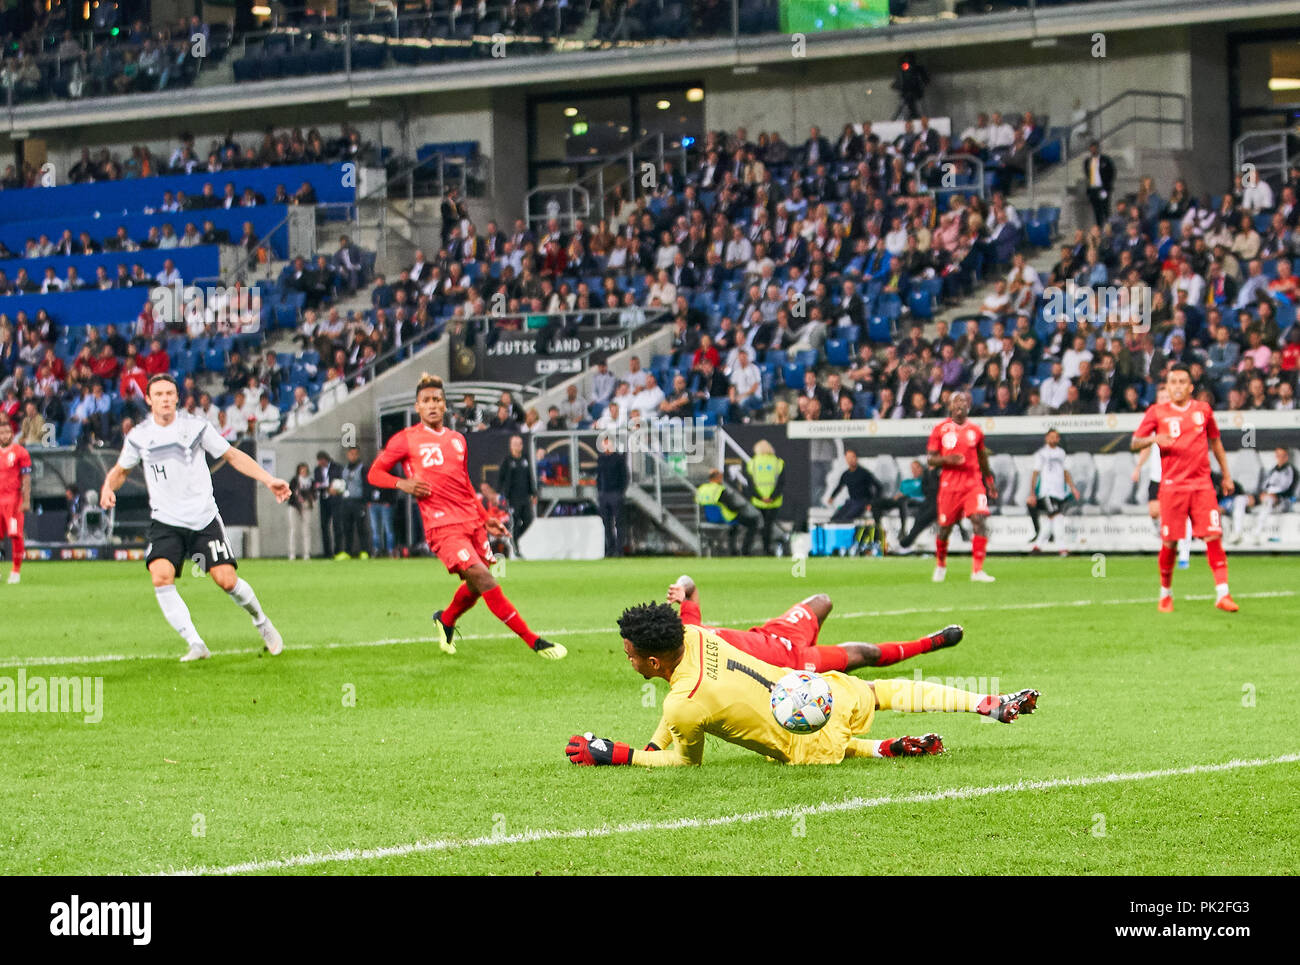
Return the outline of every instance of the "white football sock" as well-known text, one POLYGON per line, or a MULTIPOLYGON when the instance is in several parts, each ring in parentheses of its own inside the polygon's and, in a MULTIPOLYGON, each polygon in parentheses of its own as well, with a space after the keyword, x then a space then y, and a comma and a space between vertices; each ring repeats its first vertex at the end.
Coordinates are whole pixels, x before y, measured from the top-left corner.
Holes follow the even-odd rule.
POLYGON ((1161 599, 1165 598, 1172 597, 1172 588, 1170 587, 1161 586, 1160 589, 1159 595, 1161 599))
POLYGON ((1233 503, 1233 529, 1238 534, 1243 533, 1245 529, 1247 502, 1247 498, 1242 495, 1234 496, 1233 503))
POLYGON ((189 646, 204 646, 204 642, 198 634, 192 622, 189 610, 174 584, 154 587, 157 600, 166 620, 189 646))
POLYGON ((1216 593, 1216 600, 1220 600, 1224 597, 1228 595, 1230 591, 1228 583, 1216 583, 1215 587, 1216 593))
POLYGON ((1269 516, 1273 509, 1273 504, 1266 500, 1261 499, 1255 508, 1255 522, 1254 531, 1256 535, 1262 535, 1269 516))
POLYGON ((232 600, 251 614, 255 625, 259 625, 267 619, 251 586, 244 579, 238 578, 234 588, 227 593, 232 600))

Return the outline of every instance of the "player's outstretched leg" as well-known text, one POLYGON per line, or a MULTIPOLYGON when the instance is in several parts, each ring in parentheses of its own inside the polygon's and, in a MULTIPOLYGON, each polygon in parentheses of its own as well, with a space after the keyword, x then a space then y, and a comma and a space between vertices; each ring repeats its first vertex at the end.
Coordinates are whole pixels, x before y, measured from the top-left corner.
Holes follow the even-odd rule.
POLYGON ((1040 692, 1034 690, 1025 690, 1012 695, 998 695, 980 694, 921 680, 890 679, 871 681, 879 709, 906 712, 972 712, 1009 724, 1019 716, 1033 713, 1040 692))
POLYGON ((454 655, 457 651, 453 637, 456 621, 478 601, 480 594, 467 582, 462 582, 457 588, 451 601, 445 609, 437 611, 433 614, 435 630, 439 635, 440 650, 449 655, 454 655))
POLYGON ((1226 555, 1221 538, 1215 537, 1206 540, 1206 559, 1214 575, 1216 595, 1216 608, 1229 612, 1236 612, 1240 609, 1230 595, 1228 580, 1228 568, 1226 555))
POLYGON ((477 563, 465 571, 465 579, 482 597, 486 605, 497 618, 520 637, 538 656, 552 660, 562 660, 567 654, 567 650, 563 645, 550 642, 533 632, 496 582, 489 569, 481 563, 477 563))
POLYGON ((262 609, 253 589, 244 579, 238 577, 234 566, 223 564, 211 568, 209 572, 215 583, 222 588, 235 603, 249 613, 255 627, 264 641, 266 651, 274 656, 280 654, 283 649, 283 639, 262 609))
POLYGON ((1172 591, 1172 583, 1176 554, 1176 546, 1174 542, 1164 541, 1161 546, 1158 557, 1158 566, 1160 581, 1160 590, 1158 608, 1159 612, 1173 612, 1174 606, 1172 591))
POLYGON ((847 671, 866 666, 888 666, 917 655, 956 645, 963 638, 963 628, 958 625, 952 625, 912 641, 875 643, 863 642, 846 642, 838 645, 848 651, 847 671))
POLYGON ((179 594, 174 582, 174 569, 168 560, 155 560, 149 567, 153 581, 156 598, 166 621, 180 636, 188 646, 188 652, 179 659, 184 662, 206 659, 211 654, 195 628, 187 606, 179 594))

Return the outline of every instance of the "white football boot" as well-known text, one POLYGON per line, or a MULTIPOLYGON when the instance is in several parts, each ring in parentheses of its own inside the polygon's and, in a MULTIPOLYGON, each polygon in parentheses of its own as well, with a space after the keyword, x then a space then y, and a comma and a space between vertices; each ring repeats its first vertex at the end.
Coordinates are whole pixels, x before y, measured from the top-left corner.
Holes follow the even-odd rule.
POLYGON ((268 618, 260 624, 254 624, 265 643, 265 649, 273 656, 280 654, 283 649, 283 641, 281 636, 268 618))
POLYGON ((191 646, 188 652, 180 658, 180 662, 189 662, 206 659, 210 657, 210 652, 204 643, 200 642, 191 646))

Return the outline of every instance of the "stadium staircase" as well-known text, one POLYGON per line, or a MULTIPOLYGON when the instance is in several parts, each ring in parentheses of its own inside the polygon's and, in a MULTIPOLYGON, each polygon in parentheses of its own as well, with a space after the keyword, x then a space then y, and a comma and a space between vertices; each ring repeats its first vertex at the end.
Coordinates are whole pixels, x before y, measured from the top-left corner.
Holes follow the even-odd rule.
POLYGON ((686 466, 687 474, 683 475, 660 453, 638 453, 632 458, 643 463, 635 468, 625 496, 628 503, 635 508, 664 535, 680 546, 681 550, 692 555, 700 555, 702 548, 699 507, 695 500, 695 486, 707 476, 708 467, 704 466, 698 482, 692 482, 690 472, 699 466, 686 466))

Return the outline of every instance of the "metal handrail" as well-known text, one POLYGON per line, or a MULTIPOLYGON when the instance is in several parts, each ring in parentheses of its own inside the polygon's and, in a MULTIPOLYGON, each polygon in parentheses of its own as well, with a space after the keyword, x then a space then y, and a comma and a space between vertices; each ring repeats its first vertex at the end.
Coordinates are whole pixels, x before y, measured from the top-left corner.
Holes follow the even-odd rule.
MULTIPOLYGON (((1115 96, 1100 106, 1085 113, 1084 117, 1068 125, 1062 133, 1046 138, 1029 153, 1026 174, 1030 206, 1036 206, 1036 164, 1038 156, 1051 145, 1059 143, 1061 147, 1061 159, 1058 163, 1066 168, 1074 156, 1071 152, 1071 141, 1075 130, 1081 126, 1091 133, 1089 137, 1103 143, 1131 125, 1138 123, 1155 123, 1161 125, 1162 133, 1165 126, 1176 125, 1186 130, 1187 120, 1186 99, 1185 95, 1163 91, 1154 91, 1130 89, 1115 96), (1108 130, 1101 126, 1102 114, 1126 99, 1140 97, 1157 97, 1157 115, 1153 117, 1138 114, 1134 103, 1132 114, 1108 130), (1179 116, 1164 117, 1163 101, 1166 97, 1178 101, 1180 108, 1179 116)), ((1163 133, 1160 142, 1163 146, 1163 133)))
MULTIPOLYGON (((637 332, 650 327, 656 327, 666 318, 669 310, 665 308, 653 309, 640 308, 643 318, 634 324, 625 324, 621 317, 627 310, 626 308, 550 313, 548 317, 566 318, 570 315, 588 315, 595 314, 600 318, 615 315, 619 316, 617 327, 631 332, 634 340, 637 332)), ((523 389, 540 394, 550 389, 549 380, 557 376, 561 382, 574 374, 555 372, 540 375, 522 385, 523 389)), ((608 351, 594 346, 575 357, 585 371, 588 367, 588 361, 593 356, 608 351)), ((602 322, 598 327, 604 327, 602 322)))
POLYGON ((534 187, 526 193, 524 201, 524 216, 527 224, 543 223, 555 216, 566 227, 571 228, 577 218, 589 219, 591 215, 591 205, 590 194, 586 189, 575 183, 545 184, 534 187), (568 209, 563 208, 556 214, 547 213, 533 214, 531 201, 537 195, 567 193, 568 209), (583 205, 582 211, 578 212, 575 207, 575 198, 580 198, 583 205))
POLYGON ((1264 172, 1275 172, 1281 175, 1283 181, 1290 166, 1289 145, 1290 134, 1286 129, 1280 130, 1247 132, 1238 136, 1233 143, 1234 170, 1239 173, 1244 172, 1244 166, 1248 163, 1253 164, 1258 176, 1264 176, 1264 172), (1261 156, 1272 155, 1275 151, 1281 156, 1276 161, 1260 160, 1261 156), (1250 148, 1251 142, 1266 141, 1262 147, 1250 148))
MULTIPOLYGON (((363 375, 367 384, 371 382, 379 366, 413 357, 417 351, 436 341, 446 333, 448 319, 444 318, 442 326, 432 325, 401 346, 392 348, 380 355, 370 362, 349 373, 344 374, 345 381, 351 381, 363 375)), ((459 319, 467 329, 474 323, 486 321, 490 324, 497 323, 507 318, 520 317, 513 314, 507 315, 463 315, 459 319)), ((550 317, 578 314, 589 314, 622 312, 626 309, 594 309, 586 312, 542 313, 550 317)), ((309 400, 314 404, 318 403, 322 392, 309 395, 309 400)), ((659 309, 655 318, 667 314, 667 309, 659 309)), ((634 330, 640 326, 621 326, 634 330)), ((581 356, 584 360, 592 353, 588 352, 581 356)), ((523 387, 527 389, 533 385, 534 380, 523 387)), ((532 316, 540 313, 525 313, 532 316)))

